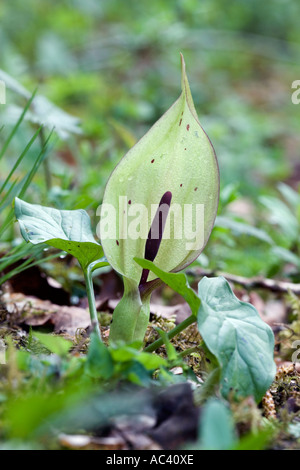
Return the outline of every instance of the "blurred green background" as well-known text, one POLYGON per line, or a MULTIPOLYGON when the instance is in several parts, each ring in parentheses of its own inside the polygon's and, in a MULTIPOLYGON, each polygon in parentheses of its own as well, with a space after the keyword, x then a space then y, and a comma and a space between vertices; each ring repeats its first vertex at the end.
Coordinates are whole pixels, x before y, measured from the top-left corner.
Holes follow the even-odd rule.
MULTIPOLYGON (((41 167, 27 191, 26 200, 67 209, 87 208, 96 224, 95 209, 101 202, 106 181, 118 161, 175 100, 180 95, 180 51, 184 54, 193 97, 200 121, 214 144, 220 165, 221 189, 220 217, 205 253, 197 262, 205 268, 225 270, 249 276, 259 274, 271 276, 278 273, 298 280, 300 268, 300 198, 299 194, 300 168, 300 107, 291 103, 292 82, 300 78, 300 3, 290 0, 263 2, 256 0, 179 0, 125 1, 119 0, 27 1, 16 0, 0 3, 0 68, 24 86, 31 93, 35 90, 67 113, 80 119, 82 125, 58 119, 53 146, 48 156, 48 182, 41 167)), ((1 161, 0 180, 6 176, 31 136, 36 126, 24 120, 1 161)), ((16 118, 16 106, 24 107, 26 100, 15 91, 7 90, 7 104, 0 107, 1 123, 6 126, 0 136, 2 146, 16 118)), ((16 173, 29 172, 40 145, 37 138, 16 173)), ((11 244, 17 232, 13 229, 6 231, 3 240, 11 244)), ((47 120, 47 108, 42 106, 40 121, 47 120)))

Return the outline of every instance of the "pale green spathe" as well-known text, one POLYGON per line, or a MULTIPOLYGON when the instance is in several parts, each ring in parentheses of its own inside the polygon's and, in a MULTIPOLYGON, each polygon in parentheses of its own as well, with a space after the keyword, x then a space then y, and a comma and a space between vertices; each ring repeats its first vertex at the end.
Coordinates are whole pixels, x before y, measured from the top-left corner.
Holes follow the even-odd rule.
MULTIPOLYGON (((163 195, 169 190, 173 195, 168 218, 170 223, 170 239, 163 238, 155 260, 157 266, 166 271, 178 271, 184 268, 197 258, 207 242, 214 223, 218 204, 219 190, 219 173, 215 152, 209 139, 199 123, 194 106, 185 70, 185 65, 182 57, 182 94, 167 112, 159 119, 147 133, 122 159, 112 174, 107 184, 104 196, 103 204, 113 207, 111 222, 116 224, 116 237, 107 238, 101 235, 101 243, 108 261, 118 272, 137 283, 140 281, 142 269, 133 262, 133 257, 144 258, 146 238, 122 238, 122 234, 127 234, 138 215, 130 212, 135 204, 141 204, 148 209, 149 216, 141 230, 147 235, 151 225, 151 205, 158 205, 163 195), (174 233, 172 209, 178 204, 183 210, 184 204, 191 204, 194 210, 197 204, 204 204, 204 226, 198 227, 203 233, 202 244, 195 249, 186 246, 192 241, 186 238, 185 228, 189 225, 183 223, 182 237, 178 237, 177 228, 174 233), (124 206, 119 206, 120 197, 127 201, 128 207, 124 216, 124 206)), ((190 229, 195 230, 196 224, 195 219, 190 229)), ((151 274, 149 280, 154 279, 155 275, 151 274)))

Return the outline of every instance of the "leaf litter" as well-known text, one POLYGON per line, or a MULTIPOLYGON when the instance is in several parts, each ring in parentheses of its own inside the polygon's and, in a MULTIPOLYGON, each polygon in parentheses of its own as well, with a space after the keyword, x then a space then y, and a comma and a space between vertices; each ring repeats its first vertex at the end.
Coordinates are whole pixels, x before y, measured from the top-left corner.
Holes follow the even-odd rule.
MULTIPOLYGON (((142 413, 131 417, 125 415, 113 420, 108 430, 100 427, 100 433, 76 435, 65 433, 57 435, 57 443, 61 448, 78 449, 144 449, 177 448, 190 439, 195 441, 197 432, 197 416, 202 407, 193 405, 190 412, 183 403, 193 403, 194 387, 187 382, 170 394, 170 385, 164 394, 154 401, 155 417, 146 415, 147 420, 142 413), (171 398, 173 394, 182 393, 182 399, 171 398), (138 423, 144 419, 144 428, 138 423)), ((5 329, 10 329, 16 344, 21 344, 30 331, 44 329, 72 340, 73 344, 71 354, 85 354, 88 350, 90 318, 86 308, 64 305, 57 305, 48 300, 43 300, 20 293, 7 292, 2 295, 0 332, 1 338, 5 329)), ((256 427, 261 428, 263 419, 267 419, 271 422, 283 423, 300 420, 300 377, 294 365, 277 357, 277 376, 262 401, 260 411, 254 403, 232 404, 237 426, 241 431, 242 435, 256 427)), ((245 301, 248 296, 263 317, 273 328, 282 351, 291 351, 291 340, 284 325, 287 307, 284 302, 273 294, 266 299, 256 291, 247 292, 240 289, 234 292, 245 301)), ((174 327, 180 316, 186 318, 189 314, 189 308, 185 302, 165 307, 163 300, 164 292, 163 288, 155 300, 162 304, 155 303, 151 304, 151 321, 147 330, 146 341, 150 343, 159 337, 158 328, 168 331, 174 327)), ((199 345, 201 338, 195 325, 191 325, 187 330, 171 341, 178 353, 199 345)), ((187 359, 188 366, 195 372, 201 384, 206 379, 210 366, 200 347, 196 352, 187 359)), ((112 312, 119 299, 118 288, 112 293, 115 298, 106 299, 105 287, 101 296, 101 289, 97 306, 101 316, 107 317, 107 326, 103 327, 103 332, 109 333, 109 324, 112 312)), ((292 449, 294 440, 284 431, 279 431, 276 446, 281 449, 283 440, 289 439, 292 449)), ((182 367, 175 367, 171 370, 175 377, 183 376, 182 367)), ((294 314, 298 312, 298 304, 294 297, 290 299, 294 314)), ((166 358, 166 349, 162 346, 156 353, 166 358)), ((298 331, 298 320, 294 320, 293 328, 298 331)))

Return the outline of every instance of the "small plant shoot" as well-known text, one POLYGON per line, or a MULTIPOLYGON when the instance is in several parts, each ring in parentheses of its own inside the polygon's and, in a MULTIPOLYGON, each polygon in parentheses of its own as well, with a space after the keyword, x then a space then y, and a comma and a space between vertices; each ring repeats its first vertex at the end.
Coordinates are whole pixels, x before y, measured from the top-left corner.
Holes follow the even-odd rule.
POLYGON ((206 244, 214 224, 218 205, 219 189, 219 172, 215 153, 211 142, 199 123, 193 102, 187 77, 182 56, 182 91, 180 97, 146 134, 122 159, 112 174, 106 186, 102 209, 106 213, 101 226, 101 242, 107 259, 111 266, 123 276, 124 284, 124 297, 114 312, 110 335, 110 341, 127 340, 143 340, 149 319, 149 300, 154 284, 155 275, 140 267, 133 261, 134 257, 148 259, 165 271, 177 272, 185 268, 198 257, 206 244), (132 208, 140 212, 138 222, 132 220, 124 214, 123 200, 129 207, 129 215, 132 208), (132 223, 139 223, 140 236, 138 238, 129 236, 132 223), (105 227, 113 227, 116 219, 116 239, 105 231, 105 227), (152 218, 147 218, 152 206, 156 207, 152 218), (199 208, 204 208, 204 216, 199 219, 199 208))

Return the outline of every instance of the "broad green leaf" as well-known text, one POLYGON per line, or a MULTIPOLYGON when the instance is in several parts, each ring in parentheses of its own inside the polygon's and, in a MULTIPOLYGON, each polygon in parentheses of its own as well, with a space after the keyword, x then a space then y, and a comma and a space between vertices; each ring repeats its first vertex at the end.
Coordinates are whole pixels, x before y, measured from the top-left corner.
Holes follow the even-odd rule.
POLYGON ((154 354, 143 352, 139 352, 136 357, 136 360, 144 366, 146 370, 154 370, 164 366, 167 366, 167 360, 162 357, 156 354, 154 354))
POLYGON ((128 368, 123 372, 123 377, 128 381, 136 385, 144 387, 148 387, 151 385, 152 381, 152 375, 151 371, 148 371, 140 362, 136 361, 132 361, 132 362, 128 364, 128 368))
POLYGON ((71 211, 65 210, 61 210, 28 203, 18 198, 15 198, 15 214, 20 226, 21 232, 24 239, 28 242, 35 244, 45 243, 51 246, 69 253, 77 258, 84 270, 90 263, 103 257, 103 252, 102 248, 95 240, 92 233, 90 219, 85 210, 75 210, 71 211))
POLYGON ((147 370, 153 370, 157 369, 162 366, 167 366, 167 361, 159 355, 143 352, 133 347, 133 345, 123 345, 118 347, 110 347, 109 349, 112 357, 116 363, 127 362, 133 360, 140 362, 147 370))
MULTIPOLYGON (((172 198, 164 232, 155 261, 157 266, 165 271, 180 271, 197 258, 207 242, 215 220, 219 195, 219 175, 216 157, 212 144, 199 122, 193 102, 185 70, 185 65, 182 58, 182 92, 179 98, 145 135, 122 159, 112 174, 107 184, 102 205, 100 231, 102 245, 108 261, 116 271, 139 284, 142 271, 133 261, 134 257, 145 258, 145 244, 154 215, 163 195, 171 192, 172 198), (199 216, 201 211, 196 212, 200 204, 204 209, 204 222, 199 216), (186 205, 190 205, 190 215, 186 205), (182 216, 182 225, 180 219, 179 212, 182 216)), ((149 280, 155 277, 152 273, 149 280)))
POLYGON ((72 346, 72 342, 60 336, 54 336, 54 335, 37 332, 34 332, 34 336, 51 352, 60 356, 65 356, 72 346))
POLYGON ((197 315, 200 304, 200 300, 196 293, 189 285, 185 274, 181 273, 169 273, 162 270, 158 268, 155 264, 148 260, 136 258, 133 259, 143 268, 151 271, 160 279, 166 284, 182 296, 186 301, 189 305, 194 315, 197 315))
POLYGON ((276 370, 273 358, 274 344, 274 338, 271 328, 262 320, 254 307, 250 304, 238 300, 232 291, 228 282, 223 277, 213 278, 204 277, 198 285, 201 303, 198 314, 198 325, 200 333, 208 349, 216 356, 221 368, 221 391, 224 396, 246 397, 252 395, 258 402, 273 381, 276 370))
POLYGON ((113 374, 114 370, 114 366, 113 362, 112 357, 107 347, 101 342, 96 334, 92 332, 91 336, 91 340, 88 353, 86 365, 86 370, 88 374, 94 378, 102 378, 106 379, 110 378, 113 374))
POLYGON ((228 450, 234 446, 236 442, 236 436, 235 434, 233 418, 229 409, 224 403, 215 399, 210 399, 206 404, 201 414, 200 425, 200 434, 199 438, 200 442, 200 448, 204 450, 228 450))

